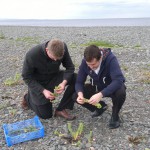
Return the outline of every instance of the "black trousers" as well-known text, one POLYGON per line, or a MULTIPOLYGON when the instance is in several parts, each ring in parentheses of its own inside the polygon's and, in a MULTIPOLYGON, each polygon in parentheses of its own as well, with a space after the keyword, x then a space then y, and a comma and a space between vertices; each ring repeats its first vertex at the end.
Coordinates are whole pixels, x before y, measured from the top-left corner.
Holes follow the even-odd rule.
MULTIPOLYGON (((118 115, 119 112, 122 107, 123 104, 126 98, 126 88, 124 84, 123 83, 122 87, 112 94, 113 95, 107 96, 110 97, 112 100, 113 105, 112 110, 112 114, 117 115, 118 115)), ((92 95, 96 94, 96 87, 91 85, 92 84, 85 84, 84 88, 84 92, 83 93, 85 98, 90 99, 90 98, 92 95)), ((96 110, 97 108, 94 106, 90 104, 86 103, 85 103, 80 106, 82 106, 86 108, 92 112, 96 110)), ((76 102, 77 97, 77 93, 74 93, 73 96, 73 98, 76 102)), ((104 102, 103 101, 99 101, 101 102, 99 103, 103 105, 104 102)))
MULTIPOLYGON (((57 108, 55 109, 59 111, 60 111, 64 109, 71 109, 72 111, 74 104, 74 99, 73 101, 72 96, 75 91, 75 86, 76 76, 78 76, 74 73, 71 80, 67 83, 67 87, 61 100, 60 101, 60 102, 57 108)), ((52 104, 49 99, 48 101, 47 99, 47 103, 42 105, 36 105, 36 104, 32 102, 32 97, 31 99, 29 92, 26 96, 25 94, 25 100, 27 101, 28 105, 36 114, 37 115, 42 118, 45 119, 51 118, 53 115, 53 111, 52 104)), ((56 86, 63 81, 63 73, 65 72, 61 71, 58 75, 54 77, 46 87, 46 89, 51 90, 49 91, 54 92, 54 87, 56 86)), ((43 95, 42 98, 46 99, 43 95)))

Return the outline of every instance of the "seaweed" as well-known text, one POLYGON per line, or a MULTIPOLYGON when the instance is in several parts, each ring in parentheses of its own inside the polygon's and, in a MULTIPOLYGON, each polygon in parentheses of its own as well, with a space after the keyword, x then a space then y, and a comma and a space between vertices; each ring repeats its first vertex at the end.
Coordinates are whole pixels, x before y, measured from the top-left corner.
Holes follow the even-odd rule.
MULTIPOLYGON (((99 109, 102 107, 100 103, 96 103, 98 104, 92 104, 95 106, 99 109)), ((89 103, 89 100, 88 99, 84 99, 85 104, 86 103, 89 103)))

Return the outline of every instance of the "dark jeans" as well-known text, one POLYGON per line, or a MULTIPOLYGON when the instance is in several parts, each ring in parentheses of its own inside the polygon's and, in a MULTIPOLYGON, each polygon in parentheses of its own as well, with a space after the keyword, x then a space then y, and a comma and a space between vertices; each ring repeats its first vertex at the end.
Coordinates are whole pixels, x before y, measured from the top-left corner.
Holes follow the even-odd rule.
POLYGON ((50 103, 48 103, 44 105, 36 105, 30 101, 28 101, 28 105, 36 114, 37 115, 41 118, 43 119, 47 119, 52 117, 53 116, 52 111, 52 104, 50 103))
MULTIPOLYGON (((118 115, 119 112, 126 98, 126 88, 124 84, 123 83, 122 87, 112 94, 113 95, 107 96, 110 97, 112 100, 113 105, 112 110, 112 114, 114 114, 118 115)), ((91 96, 95 94, 96 94, 96 87, 91 85, 92 84, 85 84, 84 89, 84 90, 83 94, 85 98, 90 99, 91 96)), ((94 106, 90 104, 86 103, 85 103, 80 106, 82 106, 86 108, 92 112, 96 110, 97 108, 94 106)), ((77 97, 77 93, 74 93, 73 96, 73 98, 76 102, 77 97)), ((99 101, 101 102, 99 103, 103 105, 104 102, 103 101, 99 101)))
MULTIPOLYGON (((72 98, 73 93, 75 92, 75 88, 76 74, 73 74, 73 76, 71 80, 67 83, 67 87, 61 100, 60 101, 60 102, 57 108, 55 109, 59 111, 60 111, 64 109, 71 109, 72 111, 74 104, 74 100, 72 98)), ((27 101, 29 107, 40 117, 44 119, 51 118, 53 115, 52 102, 51 104, 50 100, 46 100, 49 102, 48 103, 41 105, 36 105, 36 104, 32 102, 32 96, 31 98, 29 92, 25 97, 25 98, 27 101)), ((58 86, 58 84, 62 82, 63 78, 63 72, 60 72, 57 77, 56 75, 46 87, 46 89, 50 90, 52 93, 54 88, 56 86, 58 86)), ((41 98, 41 101, 43 97, 45 100, 45 98, 43 95, 41 98)))

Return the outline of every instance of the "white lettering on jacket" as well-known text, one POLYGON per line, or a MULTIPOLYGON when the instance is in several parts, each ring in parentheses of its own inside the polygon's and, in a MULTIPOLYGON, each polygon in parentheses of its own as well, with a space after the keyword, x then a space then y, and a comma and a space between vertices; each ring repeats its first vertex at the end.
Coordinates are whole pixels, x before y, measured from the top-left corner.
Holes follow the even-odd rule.
POLYGON ((105 85, 105 81, 106 77, 103 77, 103 82, 105 85))

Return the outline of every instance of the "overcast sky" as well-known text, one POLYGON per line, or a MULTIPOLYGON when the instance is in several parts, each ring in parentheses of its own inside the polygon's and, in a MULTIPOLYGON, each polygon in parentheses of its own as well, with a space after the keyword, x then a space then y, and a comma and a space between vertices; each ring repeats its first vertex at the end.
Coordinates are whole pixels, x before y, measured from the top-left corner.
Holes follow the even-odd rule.
POLYGON ((0 5, 0 19, 92 19, 111 18, 137 18, 150 17, 150 0, 1 0, 0 5))

